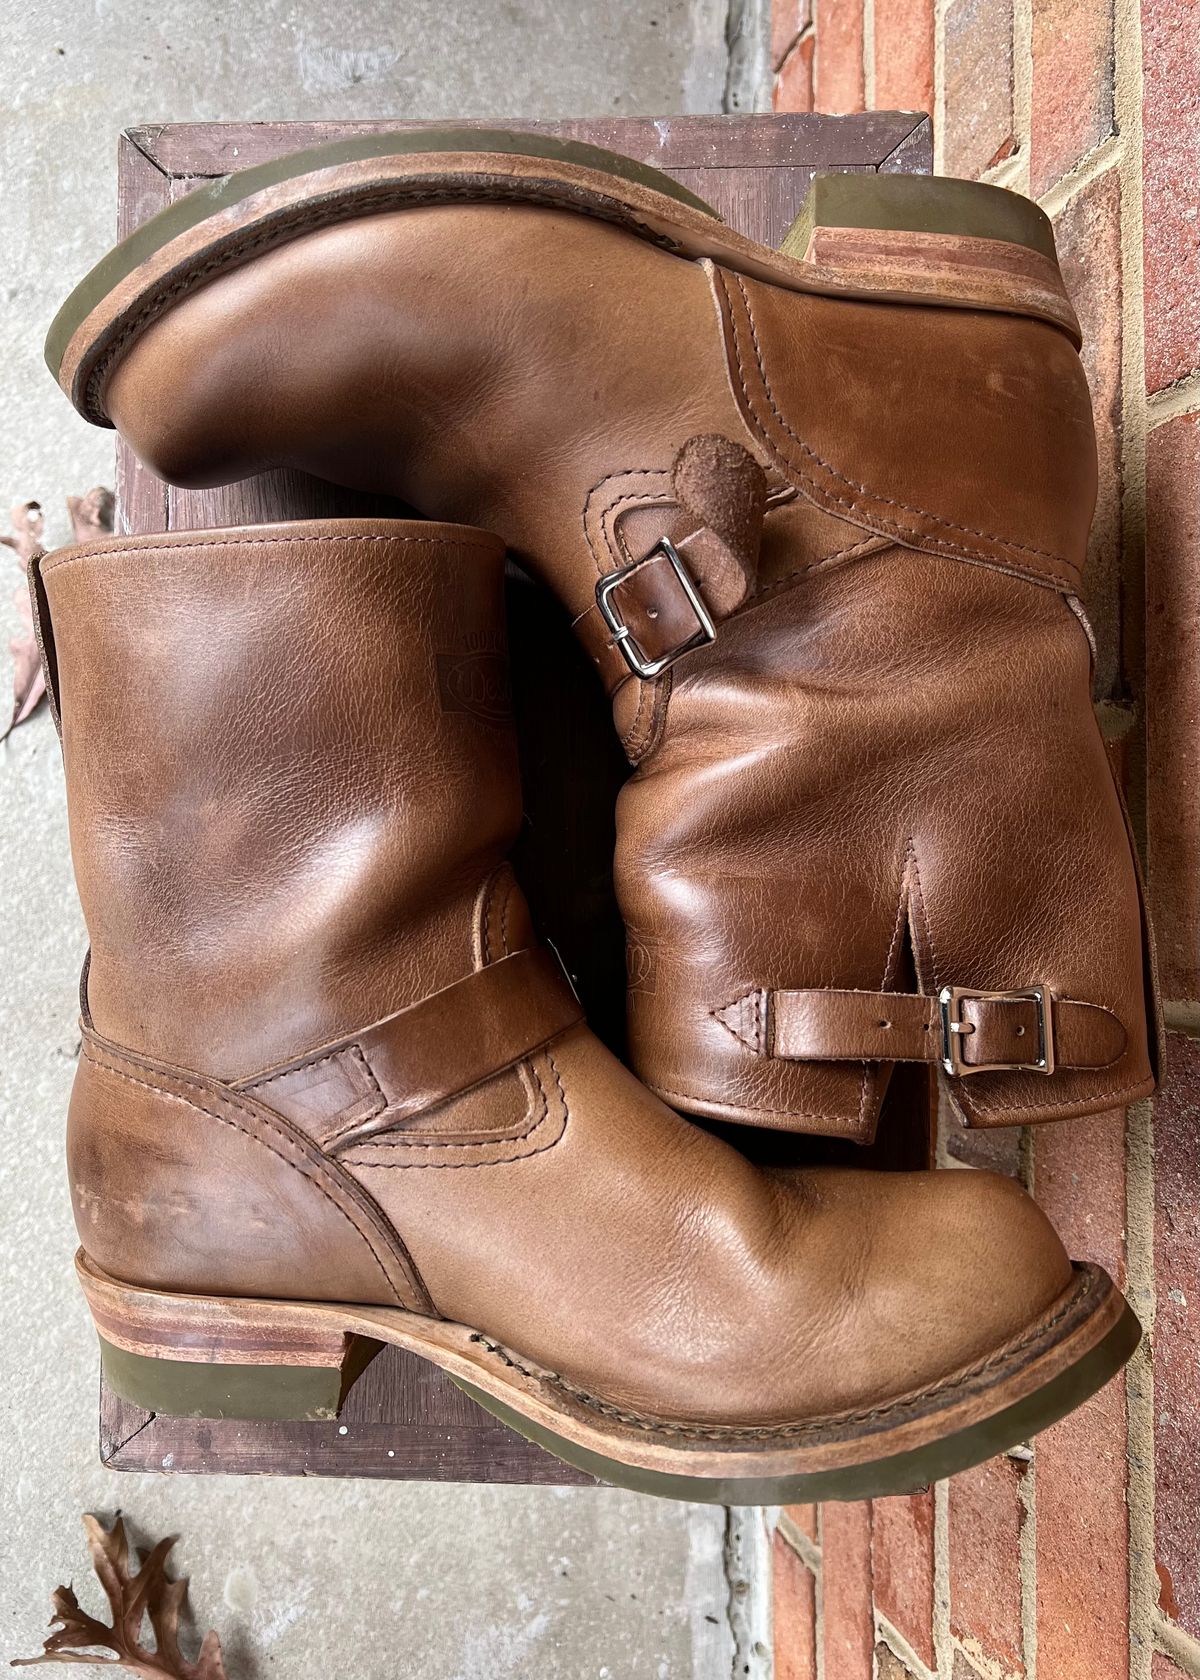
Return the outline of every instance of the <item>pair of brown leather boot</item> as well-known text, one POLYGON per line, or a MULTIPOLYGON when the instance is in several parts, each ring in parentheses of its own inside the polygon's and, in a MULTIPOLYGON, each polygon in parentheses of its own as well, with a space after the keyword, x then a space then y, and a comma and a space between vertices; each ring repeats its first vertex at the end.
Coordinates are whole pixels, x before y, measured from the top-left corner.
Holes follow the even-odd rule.
POLYGON ((1022 199, 965 183, 829 177, 779 254, 739 238, 673 182, 592 147, 480 132, 358 138, 233 176, 174 205, 108 256, 63 308, 47 351, 64 390, 174 483, 212 485, 281 465, 405 499, 426 520, 321 522, 110 540, 47 558, 33 572, 50 688, 61 720, 76 870, 92 943, 68 1146, 84 1281, 113 1385, 146 1407, 211 1415, 328 1416, 379 1343, 428 1357, 513 1426, 607 1481, 724 1503, 867 1496, 914 1487, 1012 1445, 1087 1397, 1130 1355, 1137 1322, 1103 1271, 1070 1262, 1042 1213, 1013 1182, 984 1173, 765 1168, 688 1116, 869 1141, 896 1064, 930 1064, 964 1124, 1016 1125, 1114 1109, 1152 1090, 1153 1018, 1136 863, 1090 703, 1090 631, 1077 595, 1096 478, 1090 406, 1048 224, 1022 199), (630 1073, 592 1037, 505 861, 522 811, 506 685, 502 582, 505 545, 563 600, 606 685, 634 775, 619 798, 616 878, 630 945, 630 1073))

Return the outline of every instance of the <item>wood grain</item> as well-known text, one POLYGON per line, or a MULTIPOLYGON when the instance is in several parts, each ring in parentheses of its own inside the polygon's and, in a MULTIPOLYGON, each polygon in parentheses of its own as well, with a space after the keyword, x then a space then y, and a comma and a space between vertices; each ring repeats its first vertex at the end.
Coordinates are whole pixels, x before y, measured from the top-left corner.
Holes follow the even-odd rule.
MULTIPOLYGON (((626 772, 600 692, 554 601, 517 574, 509 583, 510 636, 528 815, 515 861, 529 889, 537 921, 565 956, 595 1029, 619 1051, 623 1030, 623 932, 611 893, 614 797, 626 772), (563 784, 563 732, 571 741, 570 761, 584 772, 563 784)), ((579 1485, 590 1481, 488 1417, 428 1362, 388 1347, 354 1387, 338 1423, 276 1424, 173 1419, 146 1413, 100 1389, 100 1458, 113 1470, 342 1475, 420 1480, 579 1485)), ((670 173, 749 236, 777 246, 819 169, 928 173, 933 163, 930 119, 915 113, 876 112, 849 116, 711 116, 465 125, 535 129, 617 150, 670 173)), ((370 123, 170 124, 130 129, 120 140, 118 194, 120 235, 208 179, 351 133, 445 126, 383 121, 370 123)), ((384 497, 353 495, 293 472, 273 473, 209 492, 169 490, 118 444, 118 530, 141 532, 346 514, 404 516, 408 510, 384 497)), ((927 1138, 914 1136, 900 1145, 894 1135, 878 1161, 883 1166, 914 1164, 927 1155, 927 1138)), ((823 1140, 795 1140, 796 1154, 828 1155, 823 1140)))

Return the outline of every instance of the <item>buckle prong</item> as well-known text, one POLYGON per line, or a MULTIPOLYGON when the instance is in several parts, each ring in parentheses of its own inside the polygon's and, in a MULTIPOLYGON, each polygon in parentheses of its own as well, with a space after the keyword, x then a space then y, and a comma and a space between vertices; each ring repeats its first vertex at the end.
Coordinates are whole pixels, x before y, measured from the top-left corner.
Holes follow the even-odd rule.
POLYGON ((596 586, 597 606, 631 672, 642 680, 649 680, 661 674, 682 655, 694 648, 716 640, 716 626, 706 604, 675 546, 668 537, 662 537, 645 556, 603 577, 596 586), (681 645, 656 659, 648 659, 622 616, 612 596, 623 580, 650 560, 660 552, 671 565, 697 622, 697 632, 681 645))
POLYGON ((981 991, 962 987, 945 986, 939 993, 943 1067, 950 1077, 963 1077, 985 1072, 1012 1071, 1053 1074, 1056 1066, 1051 991, 1047 985, 1002 992, 981 991), (976 1031, 975 1024, 963 1019, 962 1005, 971 1001, 1000 1003, 1030 1001, 1037 1005, 1037 1058, 1024 1062, 965 1062, 962 1040, 976 1031))

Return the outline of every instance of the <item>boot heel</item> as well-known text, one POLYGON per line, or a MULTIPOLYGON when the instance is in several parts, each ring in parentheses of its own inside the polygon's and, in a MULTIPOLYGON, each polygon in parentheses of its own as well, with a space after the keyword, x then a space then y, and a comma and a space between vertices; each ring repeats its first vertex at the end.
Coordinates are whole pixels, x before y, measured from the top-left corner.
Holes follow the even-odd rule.
POLYGON ((903 175, 833 173, 814 177, 805 203, 781 244, 781 253, 802 261, 837 266, 838 236, 850 230, 937 235, 989 240, 1024 246, 1057 263, 1052 223, 1042 210, 1026 197, 999 187, 958 179, 903 175))
POLYGON ((142 1409, 174 1416, 284 1421, 316 1421, 336 1418, 354 1382, 380 1350, 381 1342, 330 1325, 328 1311, 308 1304, 180 1295, 124 1285, 106 1276, 80 1251, 75 1265, 98 1332, 105 1381, 115 1394, 142 1409))

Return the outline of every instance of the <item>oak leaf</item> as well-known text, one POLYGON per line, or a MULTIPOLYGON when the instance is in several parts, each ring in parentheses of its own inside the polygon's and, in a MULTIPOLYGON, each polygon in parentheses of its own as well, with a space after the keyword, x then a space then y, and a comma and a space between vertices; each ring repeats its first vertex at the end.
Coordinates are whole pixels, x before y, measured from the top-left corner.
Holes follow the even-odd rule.
POLYGON ((178 1640, 179 1621, 187 1591, 187 1579, 171 1580, 166 1573, 166 1561, 175 1542, 172 1537, 158 1542, 149 1552, 137 1554, 138 1570, 130 1574, 130 1550, 120 1516, 109 1531, 92 1515, 83 1516, 94 1570, 110 1602, 112 1626, 84 1612, 71 1586, 59 1586, 52 1595, 54 1610, 50 1625, 61 1624, 46 1638, 41 1656, 13 1660, 10 1666, 69 1663, 121 1669, 149 1680, 227 1680, 219 1638, 213 1630, 207 1633, 194 1663, 183 1657, 178 1640), (154 1636, 156 1649, 148 1650, 141 1642, 142 1623, 148 1616, 154 1636))
MULTIPOLYGON (((0 735, 0 743, 35 712, 45 693, 44 675, 35 633, 28 587, 28 567, 33 556, 41 552, 44 517, 40 504, 30 501, 16 506, 10 511, 15 536, 0 533, 0 543, 14 550, 27 579, 13 597, 19 620, 18 631, 9 644, 14 663, 14 695, 12 715, 7 726, 0 735)), ((106 488, 96 487, 81 497, 69 496, 67 501, 75 542, 86 542, 113 532, 114 494, 106 488)))

